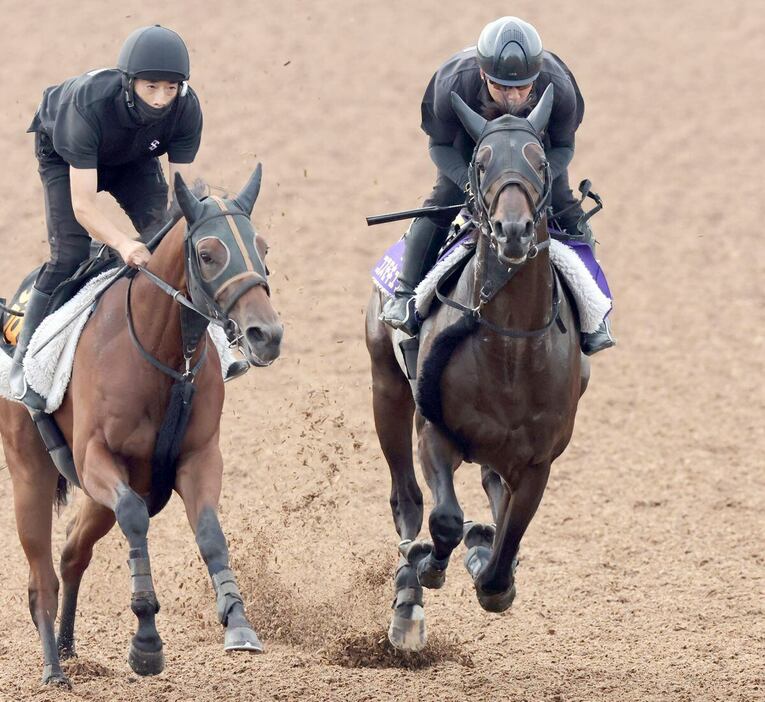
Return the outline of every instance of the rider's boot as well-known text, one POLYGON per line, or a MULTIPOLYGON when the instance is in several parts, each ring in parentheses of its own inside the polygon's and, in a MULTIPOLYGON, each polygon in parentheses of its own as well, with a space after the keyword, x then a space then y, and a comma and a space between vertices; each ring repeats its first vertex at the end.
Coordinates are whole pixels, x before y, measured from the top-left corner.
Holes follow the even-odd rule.
POLYGON ((381 312, 380 319, 394 328, 400 329, 413 337, 418 332, 421 321, 418 317, 415 308, 414 290, 433 264, 448 231, 448 226, 438 225, 426 216, 413 221, 405 237, 405 248, 401 272, 398 277, 399 285, 393 296, 387 300, 381 312))
MULTIPOLYGON (((606 349, 614 346, 616 341, 612 334, 610 325, 610 321, 607 317, 594 332, 581 334, 580 344, 583 353, 589 356, 606 349)), ((588 221, 580 219, 576 227, 576 232, 574 236, 576 240, 583 241, 589 245, 594 254, 596 241, 593 233, 588 221)))
POLYGON ((9 375, 11 393, 16 399, 23 402, 29 409, 36 410, 44 409, 46 405, 45 400, 27 386, 24 374, 23 363, 32 336, 44 318, 50 295, 41 292, 33 287, 24 311, 24 323, 18 339, 9 375))
POLYGON ((595 332, 581 334, 581 349, 584 354, 589 356, 606 349, 614 346, 616 341, 612 335, 610 325, 610 320, 606 317, 595 332))
POLYGON ((245 360, 238 361, 235 361, 228 366, 224 376, 224 383, 235 379, 245 374, 250 369, 250 364, 245 360))

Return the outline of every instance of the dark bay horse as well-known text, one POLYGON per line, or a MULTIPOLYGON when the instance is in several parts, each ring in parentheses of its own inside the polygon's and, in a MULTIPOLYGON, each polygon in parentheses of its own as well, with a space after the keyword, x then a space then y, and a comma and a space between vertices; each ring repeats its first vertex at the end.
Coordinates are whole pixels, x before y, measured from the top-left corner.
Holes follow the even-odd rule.
POLYGON ((219 437, 224 391, 220 365, 206 332, 209 317, 224 325, 252 365, 265 366, 278 357, 283 328, 271 304, 264 257, 266 245, 253 228, 249 218, 260 188, 260 166, 235 199, 209 198, 200 201, 177 176, 174 190, 187 224, 179 222, 162 241, 151 258, 147 273, 119 281, 104 294, 79 339, 70 386, 55 419, 72 449, 77 476, 86 496, 69 528, 60 567, 63 589, 62 611, 57 637, 53 634, 58 605, 58 582, 53 566, 51 546, 52 506, 61 492, 60 479, 24 406, 0 400, 0 431, 12 481, 18 533, 30 566, 29 607, 42 642, 44 657, 43 683, 69 684, 59 660, 75 656, 74 626, 79 586, 95 544, 117 522, 128 540, 132 591, 131 606, 139 625, 130 647, 129 662, 135 673, 158 674, 164 667, 163 647, 154 620, 160 606, 153 588, 147 538, 150 513, 162 508, 173 488, 179 493, 213 584, 219 620, 225 628, 225 650, 262 650, 261 643, 246 617, 241 596, 229 564, 226 541, 217 516, 223 468, 219 437), (176 385, 188 388, 191 380, 195 389, 188 425, 177 453, 177 462, 158 471, 153 456, 170 397, 176 385), (197 312, 181 312, 178 303, 149 278, 152 273, 190 299, 197 312), (188 345, 188 325, 197 329, 197 343, 188 345))
POLYGON ((506 115, 487 122, 452 93, 453 107, 476 144, 471 164, 471 207, 478 229, 476 254, 422 327, 417 372, 417 402, 396 357, 395 346, 404 336, 380 322, 381 295, 374 291, 366 314, 366 337, 372 368, 374 417, 378 437, 392 476, 391 509, 401 544, 389 641, 400 650, 419 650, 426 644, 422 587, 441 588, 450 556, 463 538, 468 549, 465 564, 473 579, 479 603, 487 611, 502 612, 510 606, 515 594, 514 574, 519 544, 541 500, 552 462, 564 451, 572 434, 578 401, 588 382, 589 366, 580 349, 577 322, 573 307, 550 265, 546 215, 551 180, 540 137, 549 119, 553 96, 551 85, 527 119, 506 115), (466 460, 482 465, 482 479, 495 524, 466 523, 454 489, 453 472, 466 460), (423 518, 422 495, 414 473, 411 436, 414 417, 417 432, 419 461, 435 502, 428 521, 432 541, 418 540, 423 518))

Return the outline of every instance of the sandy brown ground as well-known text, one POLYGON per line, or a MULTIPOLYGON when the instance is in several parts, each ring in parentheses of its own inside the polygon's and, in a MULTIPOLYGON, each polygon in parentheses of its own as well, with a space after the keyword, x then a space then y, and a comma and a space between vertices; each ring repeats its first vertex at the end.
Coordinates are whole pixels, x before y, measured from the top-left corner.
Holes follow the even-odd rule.
MULTIPOLYGON (((0 193, 0 293, 10 294, 23 273, 46 257, 41 195, 29 136, 24 133, 44 86, 113 61, 121 41, 134 27, 158 21, 178 29, 192 48, 193 84, 203 99, 206 125, 199 170, 212 182, 236 189, 260 159, 266 176, 255 219, 271 244, 274 298, 287 327, 282 359, 228 387, 221 439, 227 464, 221 515, 249 612, 268 649, 264 656, 224 655, 209 583, 177 498, 153 523, 150 538, 168 667, 157 679, 136 679, 125 662, 133 626, 124 540, 115 531, 101 543, 83 585, 73 692, 38 689, 42 655, 26 606, 26 564, 15 534, 9 474, 1 472, 0 698, 15 700, 553 700, 755 700, 763 697, 763 455, 762 206, 765 11, 756 0, 647 2, 348 2, 209 3, 196 0, 144 4, 31 0, 6 6, 0 26, 0 193), (362 215, 418 205, 434 175, 418 125, 420 96, 433 70, 452 51, 473 41, 485 22, 509 11, 531 20, 575 72, 588 103, 571 178, 590 177, 608 204, 594 223, 617 302, 615 324, 620 346, 595 358, 591 386, 582 402, 573 443, 554 468, 544 501, 523 543, 516 604, 502 617, 479 608, 458 550, 444 590, 425 594, 432 645, 422 656, 392 655, 385 640, 396 539, 387 503, 389 479, 371 423, 369 370, 362 335, 369 267, 402 227, 365 228, 362 215)), ((488 512, 474 465, 459 472, 459 494, 467 515, 484 519, 488 512)), ((78 499, 54 524, 57 550, 78 499)))

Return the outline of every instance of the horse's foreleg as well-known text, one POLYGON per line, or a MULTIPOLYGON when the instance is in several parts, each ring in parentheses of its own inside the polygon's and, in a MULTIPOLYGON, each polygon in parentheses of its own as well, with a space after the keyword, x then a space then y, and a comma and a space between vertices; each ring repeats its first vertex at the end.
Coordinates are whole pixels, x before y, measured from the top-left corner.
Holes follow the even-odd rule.
MULTIPOLYGON (((367 340, 372 361, 372 375, 373 409, 376 432, 391 475, 390 505, 395 526, 401 540, 402 549, 414 541, 420 532, 423 514, 423 497, 415 476, 412 452, 412 435, 414 403, 410 386, 397 364, 387 332, 375 325, 377 310, 369 311, 369 321, 374 327, 368 334, 367 340)), ((402 650, 421 650, 427 642, 422 588, 417 577, 416 568, 402 553, 394 578, 393 614, 388 634, 392 646, 402 650)))
POLYGON ((229 564, 229 556, 225 538, 216 513, 221 489, 222 462, 218 445, 184 460, 179 468, 175 488, 183 499, 189 521, 196 537, 196 541, 211 578, 216 598, 218 620, 225 627, 224 646, 225 651, 242 650, 254 652, 263 652, 263 646, 246 616, 242 597, 229 564))
POLYGON ((146 503, 129 485, 127 469, 102 441, 93 438, 86 446, 82 474, 82 487, 92 499, 114 511, 117 523, 128 541, 129 549, 129 565, 131 576, 131 609, 138 619, 138 628, 131 642, 128 661, 132 669, 139 675, 156 675, 164 669, 163 643, 156 629, 155 617, 160 608, 153 585, 148 548, 149 513, 146 503))
POLYGON ((481 472, 482 486, 489 500, 493 521, 492 525, 478 522, 466 521, 464 525, 464 544, 468 548, 464 563, 469 573, 474 577, 485 567, 491 556, 496 529, 496 524, 500 521, 509 500, 509 491, 501 478, 490 466, 482 465, 481 472))
POLYGON ((154 589, 149 556, 147 535, 149 526, 149 515, 147 505, 141 497, 125 484, 121 483, 117 489, 118 497, 114 511, 117 522, 127 539, 130 548, 128 561, 131 575, 131 609, 138 619, 138 628, 132 640, 128 660, 132 669, 139 675, 158 675, 164 668, 163 644, 156 628, 155 616, 159 612, 160 606, 154 589))
POLYGON ((40 438, 26 411, 22 408, 0 400, 0 420, 3 426, 3 444, 7 463, 13 486, 13 496, 17 530, 21 544, 29 564, 28 596, 30 614, 39 634, 44 654, 43 684, 69 685, 69 681, 61 669, 54 631, 54 624, 58 606, 58 581, 53 567, 51 543, 52 514, 58 475, 44 448, 40 438))
POLYGON ((59 624, 58 641, 59 656, 64 659, 76 656, 74 629, 79 588, 83 574, 91 561, 94 544, 111 529, 115 521, 114 511, 87 498, 67 529, 67 539, 61 555, 60 570, 63 583, 62 611, 59 624))
POLYGON ((463 460, 462 453, 452 440, 431 422, 425 420, 419 432, 419 455, 424 474, 430 488, 435 503, 429 517, 429 527, 433 543, 432 551, 418 562, 417 571, 420 583, 426 587, 437 588, 441 587, 445 580, 445 573, 451 553, 461 541, 463 537, 463 513, 457 499, 454 487, 454 472, 463 460))
POLYGON ((519 544, 541 501, 550 471, 550 462, 526 467, 521 471, 506 507, 502 512, 489 563, 477 574, 473 573, 478 600, 482 607, 488 611, 499 612, 503 611, 511 605, 515 596, 514 572, 519 544))

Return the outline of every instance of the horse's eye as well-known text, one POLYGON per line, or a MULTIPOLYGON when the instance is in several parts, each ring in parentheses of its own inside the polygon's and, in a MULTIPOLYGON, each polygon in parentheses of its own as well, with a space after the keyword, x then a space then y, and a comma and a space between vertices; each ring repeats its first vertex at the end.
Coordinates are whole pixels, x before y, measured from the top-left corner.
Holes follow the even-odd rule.
POLYGON ((213 258, 206 252, 201 252, 200 255, 200 260, 204 263, 208 264, 213 262, 213 258))

